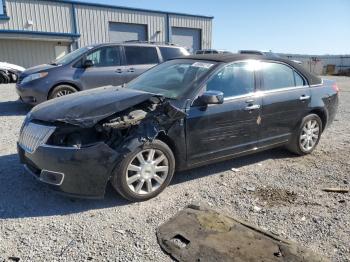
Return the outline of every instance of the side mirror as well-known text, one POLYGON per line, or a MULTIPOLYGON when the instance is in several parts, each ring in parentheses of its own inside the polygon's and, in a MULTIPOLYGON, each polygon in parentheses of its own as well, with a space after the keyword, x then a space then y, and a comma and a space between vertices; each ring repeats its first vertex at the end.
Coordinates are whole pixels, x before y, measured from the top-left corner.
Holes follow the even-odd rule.
POLYGON ((85 68, 88 68, 94 66, 94 64, 92 60, 85 60, 83 64, 84 69, 85 68))
POLYGON ((200 103, 205 105, 212 104, 222 104, 224 101, 224 96, 223 92, 219 91, 214 91, 214 90, 212 91, 207 91, 202 94, 198 99, 200 103))

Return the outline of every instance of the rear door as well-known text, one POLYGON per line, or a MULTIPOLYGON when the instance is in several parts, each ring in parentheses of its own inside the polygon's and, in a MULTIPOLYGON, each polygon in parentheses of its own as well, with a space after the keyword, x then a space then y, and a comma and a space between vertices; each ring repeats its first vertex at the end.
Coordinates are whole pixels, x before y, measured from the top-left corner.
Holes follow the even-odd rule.
POLYGON ((260 114, 261 98, 255 95, 255 75, 248 62, 240 62, 225 66, 209 80, 202 91, 211 90, 222 91, 224 94, 224 103, 205 106, 192 106, 189 111, 186 121, 187 146, 188 158, 189 163, 195 164, 211 159, 215 159, 242 152, 251 150, 257 146, 258 136, 258 119, 260 114))
POLYGON ((84 89, 89 89, 102 86, 109 85, 119 85, 124 84, 125 80, 123 68, 121 65, 121 55, 119 46, 108 46, 106 47, 102 47, 95 50, 88 54, 85 59, 93 61, 93 66, 88 68, 78 68, 75 73, 74 77, 79 79, 84 89))
POLYGON ((125 79, 127 83, 141 74, 145 71, 156 65, 160 62, 158 52, 156 47, 150 46, 123 46, 125 57, 124 61, 125 67, 124 66, 125 74, 125 79))
POLYGON ((261 81, 262 101, 262 114, 259 146, 281 143, 287 141, 289 137, 307 111, 311 96, 310 89, 305 80, 298 72, 288 65, 275 62, 261 62, 259 73, 261 81))

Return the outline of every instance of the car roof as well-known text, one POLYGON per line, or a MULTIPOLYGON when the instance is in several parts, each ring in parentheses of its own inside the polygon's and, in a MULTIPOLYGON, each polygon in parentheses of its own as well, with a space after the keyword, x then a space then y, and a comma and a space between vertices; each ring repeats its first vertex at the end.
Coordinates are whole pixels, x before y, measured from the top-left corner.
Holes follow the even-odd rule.
POLYGON ((289 65, 294 68, 304 76, 308 81, 309 85, 317 85, 322 83, 322 79, 306 70, 305 68, 289 59, 285 59, 280 57, 274 57, 258 55, 248 54, 237 54, 223 53, 218 54, 209 54, 193 55, 181 57, 175 59, 189 59, 198 60, 211 61, 216 62, 229 63, 237 61, 248 60, 253 59, 263 61, 274 61, 284 63, 289 65))
POLYGON ((92 45, 94 47, 99 47, 115 45, 126 46, 156 46, 161 47, 178 48, 183 48, 183 47, 175 45, 176 44, 166 43, 157 43, 139 42, 135 42, 131 41, 129 42, 114 42, 104 43, 92 45))

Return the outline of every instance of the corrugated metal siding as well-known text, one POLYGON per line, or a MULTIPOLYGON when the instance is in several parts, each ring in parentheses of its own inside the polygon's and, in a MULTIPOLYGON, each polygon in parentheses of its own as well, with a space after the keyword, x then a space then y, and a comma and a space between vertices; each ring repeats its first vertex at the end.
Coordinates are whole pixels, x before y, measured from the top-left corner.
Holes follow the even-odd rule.
POLYGON ((326 74, 327 66, 328 65, 334 65, 335 67, 335 72, 333 73, 339 73, 339 71, 346 70, 350 70, 350 56, 348 55, 310 55, 288 54, 279 54, 283 57, 293 60, 297 60, 302 62, 302 64, 305 68, 313 73, 318 74, 326 74))
POLYGON ((170 18, 170 26, 173 27, 178 27, 191 28, 200 29, 202 30, 202 34, 201 45, 202 49, 207 49, 211 48, 212 30, 212 20, 210 19, 196 17, 192 17, 176 15, 171 15, 170 18))
POLYGON ((76 12, 78 31, 81 35, 78 45, 83 46, 96 43, 110 42, 109 31, 109 22, 131 23, 148 25, 148 36, 150 41, 164 42, 166 37, 166 15, 154 13, 131 11, 107 8, 91 8, 91 7, 76 5, 76 12), (155 33, 160 30, 159 34, 155 33))
POLYGON ((55 50, 54 48, 56 43, 47 41, 18 40, 6 40, 2 39, 0 42, 0 61, 5 62, 16 64, 22 66, 26 68, 36 65, 47 63, 55 59, 55 50))
POLYGON ((10 18, 9 20, 1 21, 0 24, 0 29, 5 30, 18 30, 39 31, 48 32, 71 33, 73 32, 72 10, 70 4, 41 1, 23 0, 6 0, 7 14, 10 18), (28 26, 27 24, 28 20, 33 21, 33 26, 28 26))

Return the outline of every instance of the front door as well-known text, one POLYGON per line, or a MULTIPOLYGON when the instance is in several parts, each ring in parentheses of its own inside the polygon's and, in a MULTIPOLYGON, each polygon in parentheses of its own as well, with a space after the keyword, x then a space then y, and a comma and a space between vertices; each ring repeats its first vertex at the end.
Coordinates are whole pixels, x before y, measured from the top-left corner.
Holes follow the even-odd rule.
POLYGON ((159 63, 159 58, 158 53, 156 47, 146 46, 124 46, 125 60, 125 74, 126 82, 128 82, 135 78, 147 70, 151 68, 159 63))
POLYGON ((111 85, 115 85, 115 86, 123 84, 125 81, 125 71, 123 66, 121 66, 121 61, 120 48, 117 46, 110 46, 106 47, 103 47, 95 50, 86 56, 86 60, 90 60, 94 63, 92 67, 84 68, 80 68, 77 70, 76 77, 79 78, 82 85, 84 89, 89 89, 104 86, 111 85))
POLYGON ((293 69, 285 64, 269 62, 261 62, 259 73, 261 80, 262 109, 261 114, 262 114, 259 146, 262 146, 286 142, 295 129, 300 123, 301 120, 307 111, 310 100, 311 93, 303 77, 293 69))
POLYGON ((251 150, 257 145, 261 102, 261 98, 255 95, 255 79, 254 72, 249 65, 249 62, 240 62, 228 65, 217 72, 206 84, 202 91, 213 90, 224 92, 224 103, 204 106, 192 106, 189 111, 186 122, 187 153, 189 165, 206 161, 210 159, 218 159, 227 156, 251 150))

